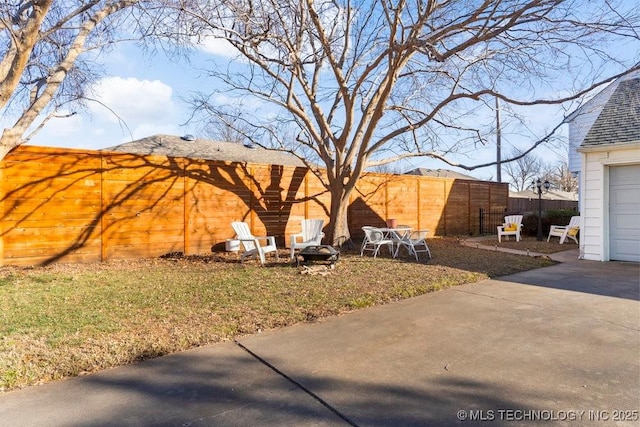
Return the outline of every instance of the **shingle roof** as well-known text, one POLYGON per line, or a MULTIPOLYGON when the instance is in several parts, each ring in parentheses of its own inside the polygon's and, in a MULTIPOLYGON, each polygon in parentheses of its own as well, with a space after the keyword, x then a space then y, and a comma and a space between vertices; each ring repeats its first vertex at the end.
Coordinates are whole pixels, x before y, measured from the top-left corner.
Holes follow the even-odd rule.
MULTIPOLYGON (((556 190, 551 190, 542 194, 541 197, 544 200, 559 200, 578 201, 578 192, 568 192, 556 190)), ((523 191, 515 192, 509 191, 509 197, 514 198, 538 199, 538 194, 531 189, 521 190, 523 191)))
POLYGON ((582 147, 589 146, 595 146, 609 144, 619 144, 635 142, 640 142, 640 78, 636 78, 620 82, 618 86, 603 108, 600 114, 590 129, 581 145, 582 147))
POLYGON ((450 170, 446 169, 437 169, 421 168, 417 168, 405 173, 411 175, 427 176, 445 178, 449 178, 469 180, 478 180, 477 178, 467 175, 450 170))
POLYGON ((580 106, 565 118, 564 122, 569 123, 576 119, 580 115, 588 114, 597 110, 601 110, 606 102, 607 102, 620 83, 621 82, 628 80, 640 78, 640 70, 635 70, 635 71, 620 77, 609 84, 580 106))
POLYGON ((285 152, 265 149, 257 146, 248 147, 238 143, 224 142, 198 138, 193 140, 188 140, 181 137, 169 135, 155 135, 101 150, 146 155, 161 155, 173 157, 191 158, 246 163, 300 166, 305 166, 299 158, 285 152))

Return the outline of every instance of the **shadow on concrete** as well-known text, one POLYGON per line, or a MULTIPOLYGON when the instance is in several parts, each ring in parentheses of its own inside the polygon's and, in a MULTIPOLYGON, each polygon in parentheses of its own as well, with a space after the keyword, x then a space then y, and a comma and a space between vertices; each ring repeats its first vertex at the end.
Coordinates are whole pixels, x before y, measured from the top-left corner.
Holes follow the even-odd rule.
POLYGON ((524 409, 522 403, 531 398, 524 389, 521 394, 506 393, 499 385, 452 376, 417 387, 369 382, 365 377, 358 382, 307 374, 297 378, 296 382, 305 384, 310 394, 234 344, 228 344, 193 350, 86 376, 0 395, 0 413, 5 420, 10 419, 16 425, 75 425, 90 426, 163 425, 186 426, 221 425, 227 426, 268 425, 335 425, 398 426, 451 425, 458 422, 457 410, 475 411, 473 417, 488 417, 488 409, 511 408, 524 409), (337 393, 340 401, 331 401, 331 395, 337 393))
POLYGON ((566 262, 553 266, 537 269, 502 277, 501 280, 565 290, 640 301, 640 264, 628 262, 603 262, 580 260, 566 262))

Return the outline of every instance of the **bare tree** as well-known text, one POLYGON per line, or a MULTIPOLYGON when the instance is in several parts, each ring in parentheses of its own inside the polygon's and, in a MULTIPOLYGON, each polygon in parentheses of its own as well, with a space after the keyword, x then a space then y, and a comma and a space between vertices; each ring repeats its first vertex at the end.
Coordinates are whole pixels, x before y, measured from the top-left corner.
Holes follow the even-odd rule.
POLYGON ((516 191, 522 191, 528 188, 534 178, 539 177, 543 174, 544 164, 537 156, 532 153, 528 153, 523 155, 521 150, 514 148, 509 154, 509 158, 515 158, 517 159, 504 164, 503 168, 506 174, 510 179, 510 185, 513 186, 516 191))
POLYGON ((545 175, 546 179, 551 183, 552 187, 558 190, 568 192, 577 192, 578 188, 578 182, 577 177, 574 176, 569 169, 568 161, 565 159, 551 165, 547 165, 545 175))
POLYGON ((38 1, 3 1, 0 7, 0 44, 3 52, 0 58, 0 110, 5 117, 11 115, 17 117, 12 126, 4 129, 0 138, 0 160, 12 149, 29 140, 50 118, 74 113, 62 110, 64 105, 79 104, 86 98, 85 89, 95 78, 99 71, 92 59, 86 53, 106 48, 119 36, 127 38, 126 30, 135 28, 135 22, 127 23, 125 11, 143 5, 139 0, 120 0, 62 1, 42 0, 38 1))
POLYGON ((383 164, 381 165, 377 165, 370 168, 371 172, 384 174, 395 175, 400 175, 404 173, 404 169, 401 165, 397 164, 383 164))
MULTIPOLYGON (((202 130, 203 134, 210 138, 221 141, 243 144, 252 142, 252 135, 254 128, 245 122, 243 118, 244 112, 240 106, 235 106, 224 114, 210 115, 202 123, 202 130)), ((202 115, 201 107, 206 111, 209 107, 207 103, 203 103, 195 99, 192 103, 193 110, 202 115)))
POLYGON ((569 192, 576 192, 578 187, 577 178, 569 171, 568 164, 566 159, 553 163, 546 163, 531 152, 523 155, 522 151, 515 148, 509 153, 509 157, 517 159, 503 165, 504 170, 510 179, 510 185, 517 191, 522 191, 530 187, 533 180, 539 178, 543 181, 549 181, 552 189, 569 192))
MULTIPOLYGON (((622 0, 505 0, 501 1, 425 0, 230 0, 217 4, 193 0, 164 0, 176 13, 161 32, 184 42, 202 41, 211 37, 231 45, 238 53, 227 67, 219 66, 210 73, 222 83, 225 96, 254 100, 254 117, 243 119, 257 130, 252 136, 258 144, 289 150, 306 160, 331 194, 330 219, 327 237, 334 244, 350 239, 346 207, 360 177, 369 168, 413 157, 428 156, 469 170, 494 164, 458 164, 452 156, 459 152, 473 159, 475 148, 486 143, 488 128, 476 119, 499 98, 501 104, 521 107, 561 103, 575 99, 634 68, 638 62, 640 10, 622 0), (609 46, 624 45, 628 57, 617 57, 609 46), (295 130, 294 145, 280 137, 295 130), (605 75, 606 63, 615 70, 605 75), (315 168, 311 161, 324 165, 323 169, 315 168)), ((557 126, 538 138, 521 156, 548 140, 561 125, 560 117, 557 126)), ((223 106, 211 105, 207 111, 224 113, 223 106)))

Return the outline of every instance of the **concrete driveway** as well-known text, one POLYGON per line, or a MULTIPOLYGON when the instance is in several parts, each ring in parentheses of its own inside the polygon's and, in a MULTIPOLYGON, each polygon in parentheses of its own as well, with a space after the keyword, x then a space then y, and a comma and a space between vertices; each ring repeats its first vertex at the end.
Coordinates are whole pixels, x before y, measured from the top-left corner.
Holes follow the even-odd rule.
POLYGON ((43 426, 166 425, 178 426, 319 425, 400 426, 549 424, 562 425, 640 425, 640 265, 629 263, 579 261, 569 256, 570 262, 455 288, 314 323, 300 325, 247 337, 236 343, 224 343, 82 377, 0 395, 0 425, 43 426))

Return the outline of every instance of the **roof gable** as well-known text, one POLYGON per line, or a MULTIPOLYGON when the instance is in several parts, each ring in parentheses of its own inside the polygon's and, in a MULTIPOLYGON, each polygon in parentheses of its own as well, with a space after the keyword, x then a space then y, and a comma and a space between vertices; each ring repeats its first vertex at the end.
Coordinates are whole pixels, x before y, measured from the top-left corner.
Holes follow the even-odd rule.
POLYGON ((640 141, 640 78, 626 80, 619 83, 615 91, 604 106, 598 117, 591 127, 581 145, 582 147, 612 144, 622 144, 640 141))
POLYGON ((612 94, 620 83, 627 80, 640 78, 640 70, 637 70, 620 77, 611 82, 571 113, 564 119, 564 123, 571 123, 579 117, 583 115, 601 111, 604 105, 610 98, 612 94))

